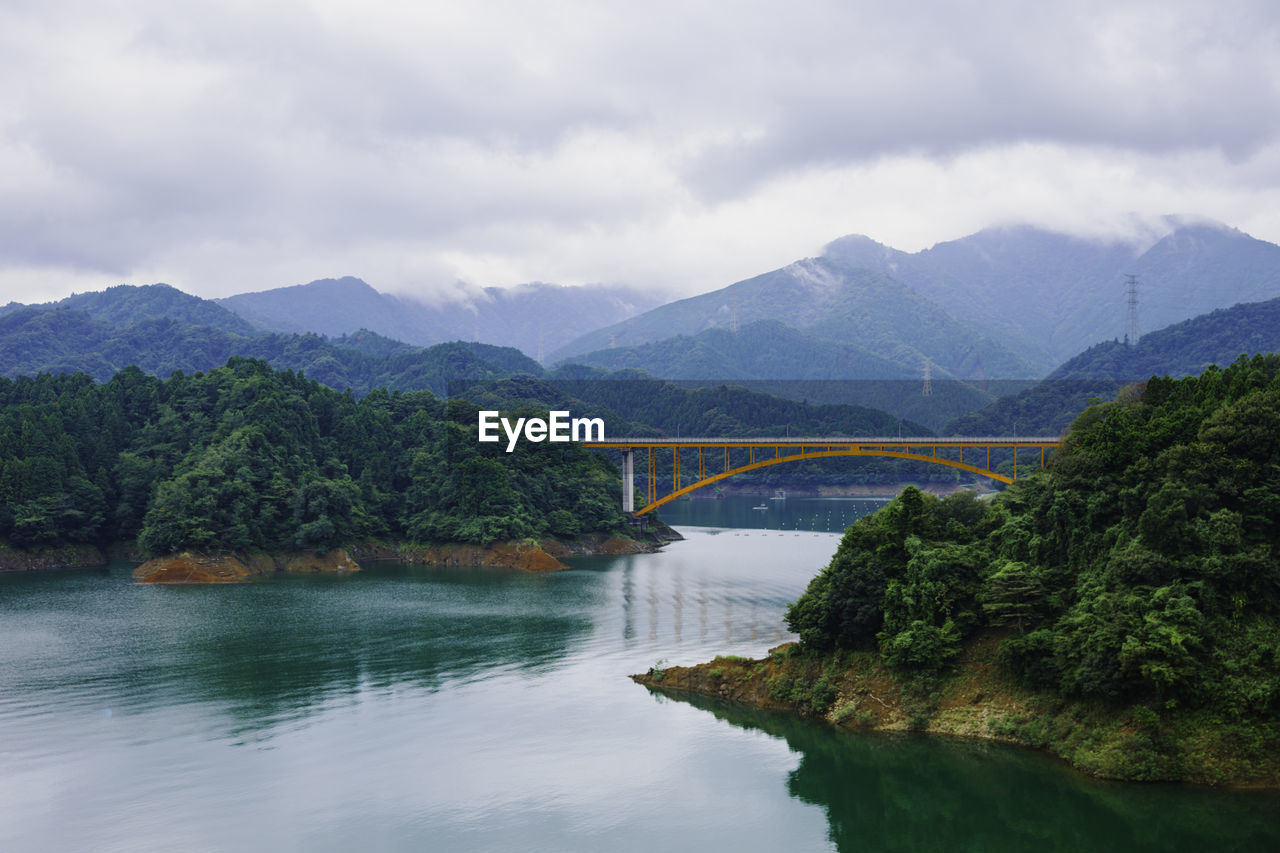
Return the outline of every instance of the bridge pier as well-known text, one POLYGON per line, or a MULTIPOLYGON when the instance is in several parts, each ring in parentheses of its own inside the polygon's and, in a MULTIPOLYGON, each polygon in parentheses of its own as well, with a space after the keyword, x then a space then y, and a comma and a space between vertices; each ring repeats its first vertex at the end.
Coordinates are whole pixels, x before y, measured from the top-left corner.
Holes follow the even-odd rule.
POLYGON ((630 447, 622 450, 622 511, 628 515, 634 513, 634 474, 633 451, 630 447))

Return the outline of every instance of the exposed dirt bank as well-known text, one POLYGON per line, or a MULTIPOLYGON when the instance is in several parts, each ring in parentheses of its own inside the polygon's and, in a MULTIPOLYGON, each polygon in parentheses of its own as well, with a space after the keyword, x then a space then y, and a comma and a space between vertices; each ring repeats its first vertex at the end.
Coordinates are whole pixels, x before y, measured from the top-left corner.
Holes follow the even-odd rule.
POLYGON ((589 535, 570 540, 543 539, 498 543, 488 546, 452 543, 430 545, 416 544, 373 544, 352 549, 357 559, 388 560, 427 565, 508 567, 528 571, 554 571, 570 568, 562 560, 571 556, 590 555, 616 555, 654 552, 667 542, 680 539, 679 534, 667 528, 665 532, 650 531, 647 541, 618 536, 589 535))
POLYGON ((239 583, 280 572, 309 573, 333 572, 342 573, 359 571, 360 567, 344 550, 336 549, 321 555, 311 551, 283 553, 256 552, 251 554, 202 554, 184 552, 148 560, 133 570, 133 577, 142 583, 188 584, 239 583))
POLYGON ((451 543, 435 545, 364 543, 320 554, 310 551, 270 553, 183 552, 149 560, 139 554, 130 542, 111 547, 108 554, 89 545, 29 550, 10 549, 0 544, 0 571, 40 571, 107 564, 111 558, 143 563, 134 570, 134 577, 148 583, 236 583, 280 572, 347 572, 360 570, 359 560, 389 560, 432 565, 477 565, 509 567, 529 571, 547 571, 569 568, 562 560, 570 556, 595 554, 610 555, 653 552, 668 542, 681 539, 681 535, 655 519, 647 530, 635 532, 635 538, 595 534, 564 541, 551 539, 508 542, 485 546, 451 543))
POLYGON ((1246 787, 1280 788, 1280 725, 1266 721, 1222 721, 1209 715, 1182 711, 1157 712, 1144 705, 1119 707, 1070 701, 1059 696, 1022 689, 1005 678, 996 659, 1000 636, 987 634, 967 646, 950 674, 932 679, 908 678, 886 667, 874 652, 848 652, 826 656, 802 652, 793 643, 778 647, 764 661, 726 656, 691 667, 656 668, 631 678, 653 690, 678 695, 682 692, 718 698, 764 709, 787 710, 839 726, 887 731, 915 731, 1000 741, 1043 749, 1095 777, 1137 781, 1176 781, 1246 787))

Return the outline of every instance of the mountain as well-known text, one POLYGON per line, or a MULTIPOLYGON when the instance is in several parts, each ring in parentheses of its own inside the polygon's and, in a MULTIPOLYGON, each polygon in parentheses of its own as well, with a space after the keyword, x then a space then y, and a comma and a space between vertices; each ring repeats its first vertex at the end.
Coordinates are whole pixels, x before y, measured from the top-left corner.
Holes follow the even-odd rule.
POLYGON ((761 320, 747 325, 735 333, 725 328, 710 328, 693 335, 681 335, 633 346, 599 350, 574 357, 572 362, 611 370, 637 368, 666 379, 700 379, 715 378, 723 380, 765 379, 838 379, 850 376, 881 379, 912 379, 919 376, 919 372, 875 355, 855 345, 818 338, 775 320, 761 320))
POLYGON ((1046 379, 1031 388, 999 399, 988 407, 946 424, 945 433, 954 435, 1035 434, 1055 435, 1064 430, 1092 398, 1110 400, 1122 386, 1154 376, 1182 377, 1202 374, 1210 365, 1227 366, 1241 356, 1280 351, 1280 297, 1263 302, 1241 304, 1176 323, 1142 337, 1135 347, 1115 340, 1094 345, 1059 366, 1046 379))
POLYGON ((337 336, 366 328, 387 337, 415 344, 436 343, 449 338, 442 323, 418 304, 380 293, 359 278, 345 277, 337 279, 324 279, 305 284, 237 295, 217 300, 220 305, 262 329, 284 332, 313 332, 328 336, 337 336))
POLYGON ((56 302, 28 306, 14 302, 0 308, 0 317, 24 310, 47 311, 69 310, 82 312, 107 325, 120 327, 155 318, 167 318, 190 324, 246 336, 256 334, 257 329, 243 318, 211 301, 187 294, 165 283, 144 286, 120 285, 96 292, 76 294, 56 302))
POLYGON ((830 257, 801 260, 778 270, 709 293, 666 304, 635 317, 584 335, 552 354, 552 361, 570 361, 609 347, 630 347, 665 340, 677 335, 694 336, 711 329, 729 330, 771 320, 805 332, 809 340, 853 347, 920 377, 927 361, 944 374, 965 379, 980 379, 986 376, 1027 377, 1036 373, 1031 364, 1003 344, 978 334, 927 299, 886 274, 854 267, 830 257))
MULTIPOLYGON (((276 370, 295 370, 329 387, 363 394, 381 386, 393 391, 430 390, 445 397, 466 394, 499 408, 525 404, 607 412, 611 424, 622 418, 640 432, 712 429, 721 434, 768 434, 791 427, 829 434, 888 434, 904 428, 902 418, 861 405, 814 405, 742 388, 690 389, 650 379, 633 371, 610 372, 580 367, 559 371, 554 382, 543 380, 544 368, 517 349, 472 342, 452 342, 422 348, 363 330, 332 339, 313 333, 239 333, 164 316, 147 316, 146 306, 171 310, 178 304, 189 317, 227 319, 236 328, 250 328, 221 307, 166 287, 122 288, 76 297, 83 310, 65 304, 8 307, 0 318, 0 376, 83 372, 102 383, 130 364, 163 378, 178 370, 188 374, 219 368, 235 356, 262 360, 276 370)), ((784 340, 795 331, 772 323, 784 340)), ((908 431, 923 432, 922 426, 906 421, 908 431)), ((839 398, 824 403, 857 403, 839 398)))
POLYGON ((260 328, 288 332, 315 332, 335 337, 364 328, 411 344, 428 345, 451 340, 468 339, 515 347, 532 356, 551 351, 589 329, 619 321, 659 303, 658 298, 638 289, 611 288, 598 285, 571 287, 534 283, 508 289, 490 288, 469 290, 464 301, 430 305, 413 299, 381 293, 358 278, 346 277, 227 297, 217 302, 260 328))
MULTIPOLYGON (((448 394, 450 382, 499 378, 515 372, 542 373, 541 367, 517 350, 481 344, 456 342, 421 348, 386 339, 366 331, 332 341, 316 334, 242 334, 162 316, 145 318, 127 325, 115 325, 85 311, 60 306, 47 311, 39 307, 25 307, 0 314, 0 376, 83 372, 102 383, 127 365, 136 365, 144 372, 165 378, 175 371, 190 373, 221 367, 234 355, 264 360, 275 369, 292 369, 335 389, 364 393, 379 387, 406 391, 428 389, 440 395, 448 394)), ((106 300, 105 316, 123 316, 123 312, 106 300)))
POLYGON ((1097 342, 1124 335, 1127 317, 1126 274, 1138 277, 1138 328, 1159 328, 1216 309, 1280 296, 1280 247, 1219 223, 1166 216, 1148 236, 1092 240, 1025 226, 993 228, 910 255, 857 235, 837 239, 826 247, 823 258, 888 274, 989 337, 1000 340, 1046 370, 1097 342))
POLYGON ((601 350, 573 358, 573 363, 614 370, 635 369, 687 386, 714 385, 730 382, 758 392, 806 402, 870 406, 938 430, 954 417, 985 407, 999 396, 974 384, 950 379, 940 367, 933 372, 929 394, 925 396, 920 372, 879 357, 858 346, 822 338, 772 320, 753 322, 735 333, 723 328, 710 328, 691 336, 680 335, 651 343, 601 350))

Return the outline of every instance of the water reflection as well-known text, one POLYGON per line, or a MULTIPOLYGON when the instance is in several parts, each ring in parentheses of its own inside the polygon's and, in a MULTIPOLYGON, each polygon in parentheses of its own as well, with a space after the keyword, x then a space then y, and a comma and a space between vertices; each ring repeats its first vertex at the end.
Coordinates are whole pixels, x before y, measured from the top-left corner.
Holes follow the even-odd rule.
POLYGON ((1246 849, 1275 841, 1276 798, 1092 783, 1035 754, 922 740, 846 735, 790 717, 672 701, 660 706, 624 676, 664 659, 689 664, 720 654, 759 655, 785 638, 782 610, 830 558, 839 537, 800 530, 686 528, 687 540, 656 554, 573 560, 574 571, 537 576, 501 570, 374 565, 356 576, 281 578, 245 586, 155 588, 132 583, 127 569, 0 577, 0 849, 510 849, 821 849, 827 832, 841 849, 1187 848, 1246 849))
POLYGON ((784 739, 800 760, 787 779, 790 796, 821 807, 827 812, 831 839, 841 851, 1063 850, 1185 851, 1199 853, 1206 850, 1269 851, 1280 849, 1280 796, 1269 792, 1223 791, 1173 785, 1130 785, 1086 779, 1048 756, 1000 745, 932 737, 842 731, 788 714, 753 710, 697 696, 680 698, 731 725, 784 739))
POLYGON ((142 587, 119 580, 128 567, 116 567, 116 584, 103 585, 101 572, 90 576, 81 601, 74 586, 45 583, 9 600, 24 602, 24 613, 8 613, 10 636, 75 636, 77 653, 51 645, 43 660, 29 648, 0 651, 2 692, 15 697, 61 695, 74 702, 121 710, 208 703, 222 708, 233 736, 243 737, 325 709, 334 702, 363 691, 406 687, 432 692, 449 683, 465 683, 490 671, 547 669, 562 661, 575 643, 591 632, 601 577, 584 576, 574 581, 488 568, 428 568, 384 563, 350 577, 288 577, 235 586, 142 587), (545 606, 553 593, 556 607, 545 606))

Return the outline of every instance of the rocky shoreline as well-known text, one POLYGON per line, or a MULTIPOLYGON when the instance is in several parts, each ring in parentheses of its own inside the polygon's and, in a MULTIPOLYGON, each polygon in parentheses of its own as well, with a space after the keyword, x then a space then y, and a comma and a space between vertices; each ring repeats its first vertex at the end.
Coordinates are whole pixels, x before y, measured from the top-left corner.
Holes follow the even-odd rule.
POLYGON ((615 555, 654 552, 667 543, 682 538, 674 530, 661 526, 644 534, 644 539, 602 534, 588 535, 569 541, 550 539, 494 543, 488 546, 460 543, 427 544, 365 543, 319 553, 312 551, 267 552, 181 552, 147 560, 123 547, 108 553, 88 545, 29 551, 0 548, 0 572, 41 571, 106 565, 113 557, 142 563, 133 571, 134 578, 143 583, 240 583, 278 573, 339 573, 360 571, 360 561, 396 561, 426 565, 503 567, 535 572, 564 570, 570 567, 562 559, 582 555, 615 555))
POLYGON ((670 535, 659 541, 645 541, 617 536, 589 535, 567 542, 551 539, 504 542, 486 546, 461 543, 427 544, 375 544, 351 549, 355 558, 374 561, 387 560, 426 565, 506 567, 535 572, 564 570, 570 567, 561 560, 573 556, 596 555, 616 555, 655 552, 667 542, 682 538, 672 530, 670 535))
POLYGON ((341 548, 321 554, 311 551, 279 553, 256 552, 245 554, 207 554, 184 552, 148 560, 134 569, 133 576, 139 583, 185 584, 241 583, 278 573, 345 573, 359 571, 361 567, 341 548))
POLYGON ((692 666, 656 667, 630 678, 653 691, 679 698, 681 694, 708 697, 759 709, 788 711, 839 727, 888 732, 917 732, 1003 742, 1040 749, 1057 756, 1088 776, 1127 781, 1171 781, 1232 787, 1280 789, 1280 727, 1262 720, 1229 725, 1188 712, 1159 718, 1145 706, 1111 707, 1070 701, 1018 687, 1002 675, 997 660, 999 636, 987 635, 970 644, 962 653, 953 672, 937 680, 915 681, 885 666, 875 652, 849 652, 825 656, 801 651, 794 642, 772 649, 765 660, 725 657, 692 666))

